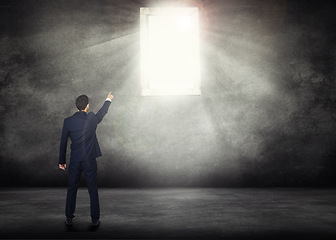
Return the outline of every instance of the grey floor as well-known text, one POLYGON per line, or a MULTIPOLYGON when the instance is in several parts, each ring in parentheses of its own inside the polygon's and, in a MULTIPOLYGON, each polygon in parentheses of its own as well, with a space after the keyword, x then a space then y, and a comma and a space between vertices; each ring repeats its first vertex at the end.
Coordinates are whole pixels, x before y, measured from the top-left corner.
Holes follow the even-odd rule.
POLYGON ((262 239, 336 239, 336 189, 269 188, 264 189, 224 188, 167 188, 135 189, 100 189, 101 219, 101 225, 97 230, 90 227, 89 198, 86 188, 82 188, 78 191, 76 216, 72 228, 67 228, 64 223, 64 208, 66 189, 49 188, 9 189, 0 189, 0 220, 1 238, 65 238, 69 239, 80 238, 138 239, 183 238, 262 239))

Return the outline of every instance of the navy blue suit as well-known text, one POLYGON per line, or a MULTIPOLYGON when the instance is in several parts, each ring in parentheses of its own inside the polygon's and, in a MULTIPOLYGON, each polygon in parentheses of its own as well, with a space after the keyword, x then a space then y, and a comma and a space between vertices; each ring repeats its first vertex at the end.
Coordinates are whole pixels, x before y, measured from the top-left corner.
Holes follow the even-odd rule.
POLYGON ((68 177, 68 187, 65 213, 67 218, 73 218, 75 210, 78 185, 82 171, 84 172, 90 197, 91 218, 93 222, 98 220, 100 218, 100 214, 97 181, 97 167, 96 158, 102 156, 96 135, 96 130, 97 126, 102 120, 107 113, 111 102, 106 100, 101 109, 95 114, 91 112, 87 114, 83 111, 77 112, 64 120, 61 141, 60 147, 59 164, 66 164, 66 154, 68 137, 71 139, 71 144, 70 163, 68 168, 69 172, 68 177))

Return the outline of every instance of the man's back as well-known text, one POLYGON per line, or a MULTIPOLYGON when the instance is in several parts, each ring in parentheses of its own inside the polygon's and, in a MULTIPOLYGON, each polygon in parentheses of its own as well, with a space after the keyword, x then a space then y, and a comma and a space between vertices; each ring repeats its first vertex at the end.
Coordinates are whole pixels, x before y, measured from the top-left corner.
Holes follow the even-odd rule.
POLYGON ((65 119, 64 121, 61 140, 60 151, 60 163, 65 163, 66 149, 68 136, 71 140, 71 161, 81 161, 87 159, 92 159, 101 156, 101 151, 97 139, 95 131, 98 125, 106 114, 110 105, 110 101, 105 101, 103 107, 95 114, 91 112, 87 114, 86 112, 82 111, 77 112, 73 115, 65 119))

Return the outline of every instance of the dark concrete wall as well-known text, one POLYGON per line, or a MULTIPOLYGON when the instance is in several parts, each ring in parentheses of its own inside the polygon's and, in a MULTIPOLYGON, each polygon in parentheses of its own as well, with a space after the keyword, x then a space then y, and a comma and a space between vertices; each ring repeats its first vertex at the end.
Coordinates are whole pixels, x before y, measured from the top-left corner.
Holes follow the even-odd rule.
MULTIPOLYGON (((109 112, 98 128, 97 133, 103 155, 98 161, 100 186, 323 186, 336 186, 335 170, 336 139, 335 84, 335 11, 331 1, 272 1, 212 0, 194 1, 201 7, 200 20, 202 96, 158 97, 140 97, 140 65, 139 8, 157 6, 164 1, 102 1, 57 0, 51 1, 26 0, 22 1, 0 1, 0 21, 1 139, 0 186, 66 186, 66 174, 58 169, 59 143, 63 119, 75 112, 74 99, 81 94, 87 94, 90 98, 90 109, 95 112, 100 108, 108 92, 112 91, 115 97, 109 112)), ((177 0, 164 2, 189 6, 195 3, 177 0)))

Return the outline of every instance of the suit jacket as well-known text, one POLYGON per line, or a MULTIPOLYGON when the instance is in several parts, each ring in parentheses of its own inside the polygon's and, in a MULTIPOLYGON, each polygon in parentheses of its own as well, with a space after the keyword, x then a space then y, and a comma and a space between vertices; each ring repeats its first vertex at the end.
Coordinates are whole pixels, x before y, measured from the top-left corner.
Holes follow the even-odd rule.
POLYGON ((103 118, 106 114, 111 103, 110 101, 105 101, 101 109, 95 114, 92 112, 88 113, 88 114, 83 111, 77 112, 73 115, 65 119, 63 125, 60 147, 59 164, 66 164, 66 157, 67 143, 69 136, 71 140, 71 148, 70 161, 81 161, 89 159, 94 159, 98 157, 102 156, 101 152, 96 135, 96 131, 97 125, 101 122, 103 118))

